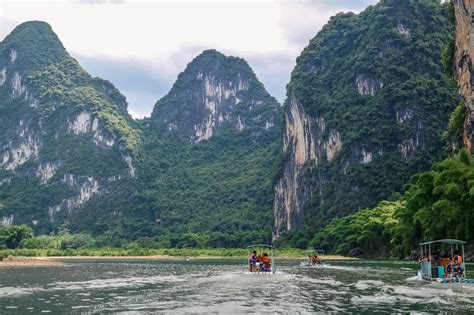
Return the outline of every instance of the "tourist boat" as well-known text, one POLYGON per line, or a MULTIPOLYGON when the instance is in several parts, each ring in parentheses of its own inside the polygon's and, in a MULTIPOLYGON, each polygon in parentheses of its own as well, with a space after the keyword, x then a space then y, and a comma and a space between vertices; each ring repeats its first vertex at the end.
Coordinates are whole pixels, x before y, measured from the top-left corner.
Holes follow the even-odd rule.
POLYGON ((323 250, 307 250, 304 252, 308 258, 308 259, 300 263, 301 268, 302 267, 310 267, 314 266, 315 267, 322 267, 329 266, 322 257, 325 253, 325 251, 323 250), (312 258, 313 256, 317 256, 319 258, 319 262, 314 262, 312 258))
POLYGON ((257 244, 259 245, 251 245, 247 247, 248 253, 247 258, 248 256, 248 260, 249 272, 253 273, 274 274, 276 271, 276 267, 274 257, 275 247, 270 245, 257 244), (263 262, 258 262, 254 265, 250 263, 251 252, 257 251, 257 255, 262 257, 266 254, 269 260, 269 264, 265 265, 263 262), (270 251, 270 255, 269 257, 267 251, 270 251))
POLYGON ((422 259, 420 262, 420 268, 418 275, 421 279, 432 282, 433 281, 441 283, 474 283, 474 279, 466 279, 466 266, 464 258, 464 244, 467 242, 451 239, 443 239, 434 241, 426 242, 420 244, 422 259), (462 257, 462 261, 460 265, 461 269, 457 272, 452 269, 454 268, 448 268, 447 265, 453 266, 451 263, 453 259, 456 251, 462 257), (439 251, 449 249, 449 253, 442 258, 439 251))

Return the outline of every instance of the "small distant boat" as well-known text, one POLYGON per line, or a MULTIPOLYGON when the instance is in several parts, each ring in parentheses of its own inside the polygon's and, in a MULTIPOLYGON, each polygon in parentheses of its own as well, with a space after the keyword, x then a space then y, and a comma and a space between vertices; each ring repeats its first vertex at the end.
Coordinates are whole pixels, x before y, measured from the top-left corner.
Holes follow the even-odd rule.
POLYGON ((306 250, 305 253, 308 257, 308 259, 300 263, 301 268, 302 267, 324 267, 329 266, 323 258, 322 256, 324 256, 325 252, 324 250, 306 250))
POLYGON ((274 254, 275 248, 271 245, 257 244, 259 245, 251 245, 247 247, 248 253, 247 258, 248 256, 248 261, 249 271, 252 273, 274 274, 276 271, 276 267, 275 263, 274 254), (267 252, 267 251, 270 251, 270 257, 267 252), (255 258, 252 257, 255 255, 255 258))
POLYGON ((469 283, 474 284, 474 279, 466 279, 466 266, 464 258, 464 245, 466 242, 460 240, 450 239, 444 239, 435 241, 425 242, 420 244, 422 259, 420 262, 420 269, 418 272, 418 277, 429 282, 448 283, 469 283), (447 253, 443 256, 439 255, 439 251, 449 249, 449 256, 447 253), (454 262, 455 256, 460 256, 462 259, 460 263, 454 262), (459 247, 461 248, 461 252, 459 252, 459 247))

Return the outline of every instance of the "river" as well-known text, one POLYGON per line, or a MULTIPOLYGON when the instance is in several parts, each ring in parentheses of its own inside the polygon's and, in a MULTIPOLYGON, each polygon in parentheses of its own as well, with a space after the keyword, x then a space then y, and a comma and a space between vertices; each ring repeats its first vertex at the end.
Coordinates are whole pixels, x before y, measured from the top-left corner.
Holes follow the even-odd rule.
POLYGON ((278 313, 303 313, 319 311, 370 313, 377 312, 474 312, 474 285, 453 285, 431 284, 418 280, 415 276, 417 264, 395 261, 333 261, 327 268, 300 267, 298 260, 278 261, 277 272, 273 275, 248 274, 242 260, 91 260, 67 260, 66 266, 23 268, 0 268, 0 314, 47 313, 61 314, 66 313, 145 313, 149 312, 202 313, 214 312, 227 313, 267 312, 278 313))

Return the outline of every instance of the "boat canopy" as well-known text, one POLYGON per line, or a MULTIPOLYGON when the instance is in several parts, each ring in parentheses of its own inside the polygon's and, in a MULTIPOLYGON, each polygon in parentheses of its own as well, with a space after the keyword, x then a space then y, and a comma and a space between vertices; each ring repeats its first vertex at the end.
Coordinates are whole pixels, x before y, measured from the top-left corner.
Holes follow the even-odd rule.
POLYGON ((442 240, 438 240, 421 243, 419 244, 420 246, 433 244, 436 243, 442 243, 454 245, 465 244, 466 242, 464 241, 452 239, 440 239, 442 240))
POLYGON ((274 249, 274 246, 270 245, 260 244, 256 245, 250 245, 246 247, 249 248, 269 248, 274 249))

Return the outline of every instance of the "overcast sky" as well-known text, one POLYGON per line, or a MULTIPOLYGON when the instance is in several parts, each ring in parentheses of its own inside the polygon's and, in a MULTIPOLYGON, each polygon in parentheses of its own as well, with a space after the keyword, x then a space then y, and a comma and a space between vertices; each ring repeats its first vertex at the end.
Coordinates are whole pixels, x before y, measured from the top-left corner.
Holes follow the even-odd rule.
POLYGON ((130 112, 134 117, 148 116, 157 100, 168 92, 177 76, 193 58, 206 49, 214 48, 225 54, 245 58, 270 93, 282 102, 285 96, 285 88, 297 56, 328 20, 330 16, 343 11, 359 12, 369 5, 375 4, 378 0, 299 0, 277 1, 266 0, 254 1, 237 0, 193 1, 148 1, 116 0, 42 1, 0 0, 0 37, 1 41, 17 25, 25 21, 40 20, 48 22, 59 37, 68 51, 90 74, 112 81, 127 98, 130 112))

